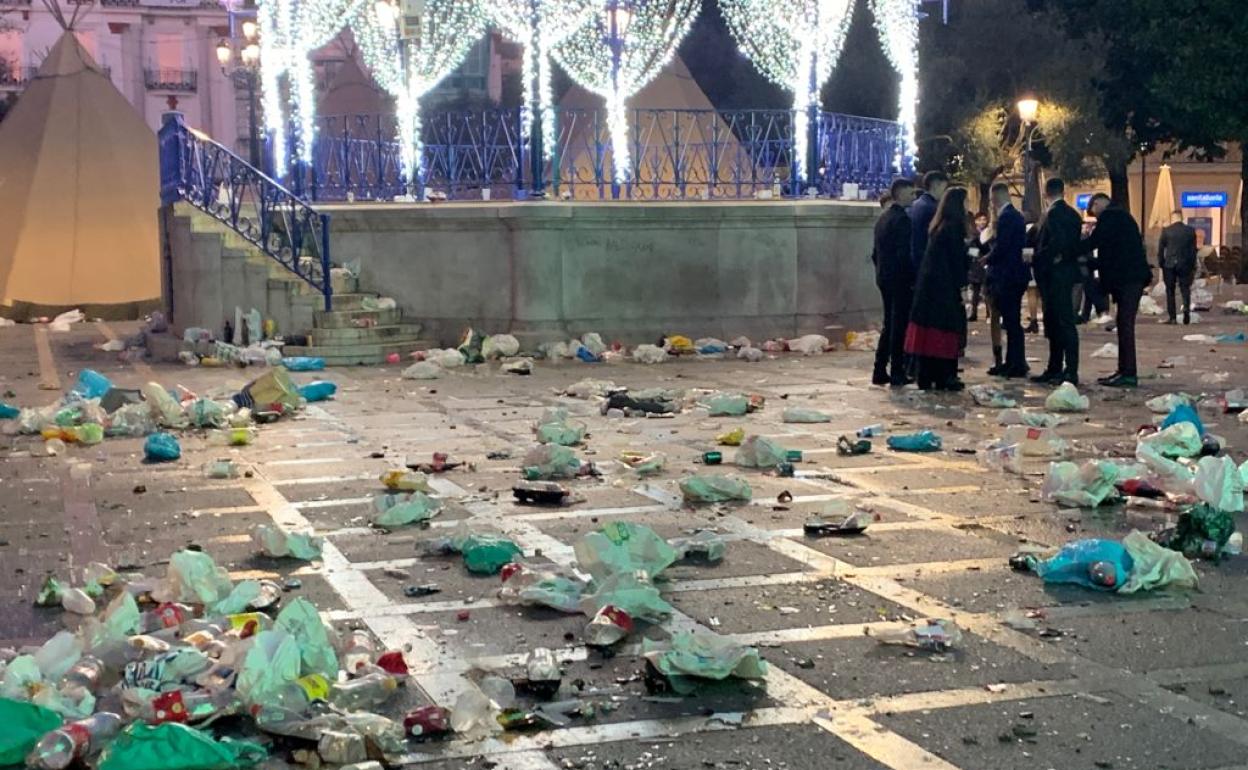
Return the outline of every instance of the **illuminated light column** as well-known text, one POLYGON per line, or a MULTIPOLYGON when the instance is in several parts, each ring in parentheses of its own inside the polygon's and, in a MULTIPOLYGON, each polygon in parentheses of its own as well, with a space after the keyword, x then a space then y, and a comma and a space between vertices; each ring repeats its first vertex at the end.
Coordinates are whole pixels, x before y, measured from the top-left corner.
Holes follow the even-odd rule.
POLYGON ((917 120, 917 105, 919 100, 918 59, 919 13, 917 0, 870 0, 870 8, 884 53, 900 77, 898 121, 903 129, 895 164, 902 174, 913 173, 917 152, 915 133, 917 120))
POLYGON ((458 67, 472 47, 484 33, 487 23, 480 0, 426 0, 418 16, 404 19, 400 7, 389 0, 359 6, 350 24, 364 61, 378 84, 395 98, 402 175, 410 189, 423 187, 422 176, 423 148, 421 139, 420 100, 458 67))
POLYGON ((608 126, 611 139, 613 174, 613 196, 618 198, 620 185, 627 181, 631 168, 631 158, 626 100, 647 85, 670 60, 691 26, 701 5, 700 0, 604 0, 601 14, 570 36, 555 52, 555 57, 574 79, 585 88, 604 97, 607 106, 608 126))
POLYGON ((819 92, 833 71, 843 47, 852 17, 853 0, 720 0, 721 11, 738 46, 768 79, 793 92, 794 132, 794 192, 799 193, 798 179, 811 186, 818 185, 818 150, 819 92))
POLYGON ((524 136, 529 142, 533 197, 541 197, 545 194, 544 163, 553 153, 557 137, 551 110, 552 103, 550 60, 551 51, 570 35, 585 24, 599 6, 601 0, 487 0, 490 18, 507 37, 524 46, 525 54, 523 62, 524 102, 522 121, 524 136))

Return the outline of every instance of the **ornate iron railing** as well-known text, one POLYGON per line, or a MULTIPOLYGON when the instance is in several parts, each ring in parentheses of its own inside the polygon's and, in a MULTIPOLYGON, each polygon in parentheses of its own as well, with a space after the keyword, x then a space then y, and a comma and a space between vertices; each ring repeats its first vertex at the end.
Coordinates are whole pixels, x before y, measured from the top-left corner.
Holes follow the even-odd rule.
POLYGON ((181 92, 196 92, 198 83, 197 72, 189 70, 177 70, 148 68, 144 70, 145 78, 145 85, 148 90, 174 91, 181 92))
MULTIPOLYGON (((793 112, 785 110, 667 110, 635 109, 630 116, 630 167, 627 183, 616 189, 612 183, 612 146, 603 110, 557 110, 558 139, 553 160, 545 167, 551 194, 576 199, 622 198, 636 200, 744 199, 779 185, 784 195, 796 194, 790 173, 795 149, 793 112)), ((523 198, 531 184, 519 111, 493 110, 481 112, 437 112, 424 115, 422 172, 409 188, 402 177, 392 115, 351 115, 322 117, 311 168, 306 170, 306 187, 314 200, 387 200, 409 193, 422 200, 427 193, 441 193, 452 199, 523 198)), ((824 112, 819 125, 820 192, 840 197, 845 182, 855 183, 867 194, 879 193, 894 175, 901 126, 889 121, 824 112)))
POLYGON ((330 218, 223 146, 185 125, 181 113, 167 111, 159 135, 161 183, 161 200, 164 205, 184 200, 227 226, 322 294, 326 311, 332 309, 332 290, 330 266, 330 218))

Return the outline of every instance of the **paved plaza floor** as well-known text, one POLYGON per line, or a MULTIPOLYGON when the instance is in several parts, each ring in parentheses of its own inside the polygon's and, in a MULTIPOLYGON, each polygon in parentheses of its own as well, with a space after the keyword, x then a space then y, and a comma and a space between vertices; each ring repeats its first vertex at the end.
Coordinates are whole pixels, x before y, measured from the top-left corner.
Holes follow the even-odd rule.
MULTIPOLYGON (((228 452, 187 434, 179 463, 146 466, 140 439, 111 439, 55 457, 31 456, 39 437, 0 436, 0 647, 39 644, 65 625, 62 611, 34 608, 33 597, 48 570, 63 577, 92 560, 160 575, 172 551, 194 544, 209 552, 236 577, 298 577, 305 595, 338 627, 367 627, 389 647, 402 647, 415 675, 389 711, 429 701, 449 706, 484 668, 517 674, 532 647, 554 647, 564 663, 566 692, 595 692, 600 714, 556 730, 412 745, 406 762, 431 770, 468 768, 875 769, 919 770, 1247 768, 1248 760, 1248 557, 1197 565, 1201 591, 1122 596, 1046 586, 1033 575, 1011 572, 1006 559, 1022 546, 1154 529, 1166 514, 1117 508, 1066 511, 1039 499, 1046 461, 1028 459, 1023 477, 983 469, 972 451, 1001 433, 995 410, 974 406, 969 396, 901 397, 869 385, 869 353, 838 352, 807 358, 788 355, 760 363, 683 360, 655 366, 538 362, 531 377, 502 374, 494 364, 425 382, 401 380, 399 367, 337 369, 318 375, 338 383, 337 398, 260 430, 255 444, 232 452, 254 474, 237 480, 207 481, 200 466, 228 452), (677 612, 666 624, 646 627, 615 656, 606 658, 579 643, 586 618, 506 605, 497 597, 498 577, 471 577, 456 560, 420 556, 418 542, 463 526, 506 533, 536 560, 571 566, 575 541, 612 520, 647 524, 666 537, 710 527, 729 541, 723 563, 676 565, 660 587, 677 612), (533 442, 533 420, 557 404, 590 426, 582 457, 606 463, 625 450, 661 451, 669 457, 665 472, 644 483, 628 472, 570 483, 582 501, 560 509, 521 507, 510 500, 519 460, 486 458, 501 449, 518 459, 533 442), (640 676, 640 636, 659 640, 689 628, 707 630, 759 647, 771 670, 759 685, 730 680, 685 698, 648 698, 640 676), (677 479, 707 469, 696 462, 718 434, 738 425, 804 453, 793 479, 742 469, 754 488, 752 504, 683 507, 677 479), (666 420, 608 420, 593 404, 557 392, 590 375, 626 386, 739 390, 766 396, 766 409, 743 418, 711 418, 697 409, 666 420), (431 528, 379 533, 368 526, 379 473, 438 450, 472 465, 437 477, 433 487, 449 504, 431 528), (928 454, 889 453, 878 439, 873 454, 845 459, 836 453, 836 437, 873 422, 900 433, 930 428, 944 437, 944 451, 928 454), (863 635, 925 617, 951 617, 965 633, 959 648, 943 656, 880 645, 863 635), (247 533, 263 522, 315 530, 327 540, 321 561, 308 563, 258 556, 247 533), (809 539, 800 528, 809 514, 835 499, 868 507, 879 516, 862 538, 809 539), (832 424, 796 425, 780 421, 786 405, 830 411, 832 424), (402 589, 412 583, 438 583, 442 593, 409 599, 402 589)), ((1181 342, 1182 334, 1240 331, 1248 322, 1213 311, 1198 327, 1164 326, 1140 319, 1142 388, 1121 392, 1085 384, 1092 410, 1059 429, 1079 458, 1133 455, 1135 427, 1152 419, 1143 401, 1164 392, 1220 392, 1245 382, 1244 347, 1181 342), (1177 368, 1158 369, 1163 358, 1188 358, 1177 368)), ((256 371, 122 363, 93 346, 133 331, 130 325, 86 323, 60 335, 27 325, 0 329, 0 384, 20 406, 49 404, 87 366, 128 387, 154 380, 203 393, 240 388, 256 371)), ((1082 327, 1085 382, 1111 371, 1114 362, 1088 356, 1114 337, 1101 327, 1082 327)), ((1248 447, 1248 429, 1229 415, 1209 425, 1241 462, 1248 447)), ((965 379, 986 382, 986 325, 974 323, 965 379)), ((1014 381, 1024 406, 1040 407, 1048 390, 1014 381)), ((1032 358, 1042 355, 1042 337, 1028 336, 1032 358)))

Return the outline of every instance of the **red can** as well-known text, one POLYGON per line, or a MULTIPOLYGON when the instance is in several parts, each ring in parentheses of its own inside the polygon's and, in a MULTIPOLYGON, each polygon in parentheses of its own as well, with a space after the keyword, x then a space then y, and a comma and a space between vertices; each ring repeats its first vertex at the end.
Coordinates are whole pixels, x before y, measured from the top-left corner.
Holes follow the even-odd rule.
POLYGON ((442 707, 430 705, 417 708, 407 713, 404 717, 403 723, 405 732, 414 737, 426 737, 442 735, 450 732, 450 711, 442 707))

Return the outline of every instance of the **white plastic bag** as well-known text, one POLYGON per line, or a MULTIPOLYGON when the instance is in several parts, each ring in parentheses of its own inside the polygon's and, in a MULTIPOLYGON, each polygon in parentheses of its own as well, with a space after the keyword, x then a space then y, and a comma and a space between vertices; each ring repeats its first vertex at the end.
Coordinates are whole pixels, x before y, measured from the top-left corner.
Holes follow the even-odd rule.
POLYGON ((426 355, 426 360, 432 362, 445 369, 450 369, 464 366, 466 362, 464 355, 460 351, 453 349, 430 350, 426 355))
POLYGON ((1139 309, 1139 314, 1149 316, 1160 316, 1166 312, 1153 297, 1146 295, 1141 298, 1139 309))
POLYGON ((1179 422, 1171 425, 1165 429, 1139 439, 1138 446, 1151 448, 1164 457, 1170 458, 1179 457, 1198 457, 1202 450, 1202 442, 1200 432, 1192 422, 1179 422))
POLYGON ((1154 414, 1168 415, 1177 407, 1181 405, 1191 405, 1194 403, 1191 397, 1185 393, 1169 393, 1152 398, 1145 402, 1145 406, 1154 414))
POLYGON ((514 336, 507 334, 500 334, 486 337, 482 345, 482 355, 487 361, 495 358, 508 357, 517 355, 520 349, 519 341, 514 336))
POLYGON ((668 353, 663 349, 651 344, 643 344, 634 349, 633 354, 634 360, 639 363, 650 364, 656 364, 665 362, 669 357, 668 353))
MULTIPOLYGON (((828 338, 821 335, 810 334, 794 339, 788 341, 789 350, 793 352, 798 352, 808 356, 822 354, 827 348, 829 344, 828 338)), ((876 336, 878 341, 878 332, 876 336)))
POLYGON ((1107 498, 1116 493, 1115 486, 1118 476, 1118 468, 1114 463, 1105 461, 1088 461, 1081 466, 1068 462, 1056 462, 1050 464, 1049 471, 1042 489, 1042 498, 1047 501, 1061 504, 1072 507, 1097 507, 1107 498))
POLYGON ((1015 425, 1007 428, 1000 442, 1003 445, 1017 445, 1022 455, 1030 457, 1061 458, 1067 457, 1070 452, 1070 444, 1052 428, 1038 428, 1019 425, 1015 425))
POLYGON ((1103 359, 1117 359, 1119 354, 1118 346, 1114 343, 1110 342, 1105 344, 1091 354, 1090 358, 1103 359))
POLYGON ((50 330, 56 332, 68 332, 72 324, 83 322, 86 319, 84 313, 80 309, 75 309, 60 314, 53 319, 49 326, 50 330))
POLYGON ((1046 409, 1053 412, 1080 412, 1087 411, 1090 405, 1089 398, 1080 394, 1075 386, 1071 383, 1065 382, 1046 397, 1045 405, 1046 409))
POLYGON ((401 376, 405 379, 424 380, 439 379, 442 375, 443 369, 435 363, 430 361, 420 361, 404 369, 401 376))
POLYGON ((759 348, 748 346, 738 348, 737 355, 737 359, 752 363, 756 363, 761 362, 764 358, 764 352, 759 348))
POLYGON ((584 334, 581 338, 581 342, 586 349, 596 357, 603 355, 607 351, 607 346, 598 333, 592 332, 584 334))
POLYGON ((1236 513, 1244 512, 1244 485, 1237 467, 1229 457, 1207 457, 1199 459, 1194 480, 1194 489, 1197 497, 1217 510, 1236 513))

